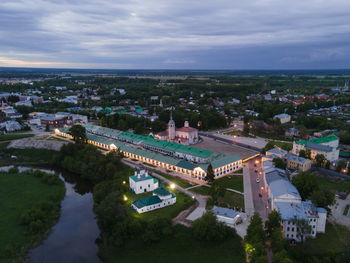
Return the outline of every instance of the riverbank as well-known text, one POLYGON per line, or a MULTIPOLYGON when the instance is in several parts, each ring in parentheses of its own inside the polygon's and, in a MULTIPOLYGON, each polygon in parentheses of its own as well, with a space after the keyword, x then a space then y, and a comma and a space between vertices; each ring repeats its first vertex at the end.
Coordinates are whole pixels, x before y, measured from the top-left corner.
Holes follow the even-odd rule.
POLYGON ((27 171, 19 173, 12 169, 12 173, 0 172, 0 205, 1 209, 0 220, 0 263, 23 261, 29 249, 38 245, 48 234, 51 228, 58 220, 60 213, 60 205, 65 193, 65 189, 63 181, 59 179, 57 175, 50 175, 39 172, 31 172, 27 171))

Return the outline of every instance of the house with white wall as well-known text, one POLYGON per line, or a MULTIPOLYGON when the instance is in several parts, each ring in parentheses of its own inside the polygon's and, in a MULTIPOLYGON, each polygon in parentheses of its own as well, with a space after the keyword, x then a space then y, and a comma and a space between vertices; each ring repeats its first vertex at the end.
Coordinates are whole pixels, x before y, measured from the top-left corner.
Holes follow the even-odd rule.
POLYGON ((140 168, 135 169, 134 175, 130 176, 129 177, 129 185, 132 192, 136 194, 139 194, 153 191, 158 188, 159 184, 158 180, 149 175, 147 170, 142 166, 140 166, 140 168))

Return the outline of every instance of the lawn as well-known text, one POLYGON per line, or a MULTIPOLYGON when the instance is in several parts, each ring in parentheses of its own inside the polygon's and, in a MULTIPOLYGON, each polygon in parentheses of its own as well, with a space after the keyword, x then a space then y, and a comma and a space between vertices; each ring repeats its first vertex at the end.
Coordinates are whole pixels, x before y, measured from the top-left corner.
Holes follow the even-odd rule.
POLYGON ((218 197, 216 202, 218 206, 228 207, 233 209, 237 209, 244 210, 244 196, 240 194, 239 194, 226 190, 226 191, 223 197, 218 197))
POLYGON ((130 193, 126 194, 126 195, 128 199, 127 204, 129 213, 136 218, 138 218, 146 220, 151 220, 155 218, 161 218, 159 217, 168 218, 174 218, 182 211, 186 209, 191 206, 194 202, 194 200, 190 197, 186 195, 178 190, 169 190, 176 194, 176 203, 173 205, 148 212, 140 214, 134 211, 131 207, 131 203, 133 200, 153 195, 150 193, 138 194, 138 195, 130 193))
POLYGON ((243 192, 243 176, 236 175, 236 176, 227 177, 227 176, 214 180, 220 185, 226 188, 230 188, 238 191, 243 192))
POLYGON ((20 139, 25 138, 32 137, 35 135, 33 134, 3 134, 5 135, 0 135, 0 141, 6 141, 20 139))
POLYGON ((189 190, 189 191, 202 195, 210 195, 210 187, 204 186, 198 186, 200 187, 196 187, 189 190))
POLYGON ((241 263, 245 262, 245 257, 241 239, 236 235, 224 241, 216 242, 207 242, 199 241, 194 238, 191 230, 182 225, 178 225, 173 228, 173 233, 159 242, 150 244, 146 244, 140 239, 129 241, 124 247, 115 247, 104 250, 101 254, 104 262, 109 263, 119 262, 124 263, 139 263, 143 262, 162 263, 164 262, 171 263, 185 262, 218 263, 230 262, 241 263))
MULTIPOLYGON (((18 174, 0 173, 0 234, 0 262, 21 262, 24 260, 12 260, 15 258, 22 257, 29 248, 34 244, 39 242, 44 237, 44 233, 40 234, 29 234, 26 227, 20 224, 20 217, 23 212, 24 211, 31 208, 38 207, 45 201, 50 200, 53 194, 58 194, 62 199, 64 196, 64 185, 62 181, 58 181, 61 183, 51 185, 44 183, 42 179, 31 174, 18 174)), ((55 222, 56 218, 51 218, 51 225, 55 222)), ((53 216, 57 218, 57 215, 53 216)))
POLYGON ((349 191, 350 189, 350 181, 343 180, 338 178, 330 179, 323 177, 319 176, 321 175, 316 174, 316 179, 319 185, 322 189, 334 190, 338 192, 349 191))
POLYGON ((336 224, 327 223, 326 228, 326 233, 322 234, 317 234, 317 237, 314 239, 308 239, 304 244, 300 244, 295 247, 289 249, 291 253, 296 255, 296 256, 300 255, 316 257, 321 259, 321 260, 317 262, 324 262, 321 257, 323 256, 327 256, 331 254, 336 254, 341 258, 338 262, 350 262, 350 230, 343 226, 336 224))
POLYGON ((1 161, 4 162, 14 162, 22 164, 27 164, 36 163, 45 164, 50 163, 55 153, 57 153, 56 151, 52 150, 44 149, 28 148, 24 149, 10 148, 1 147, 0 151, 1 161), (14 159, 10 157, 15 155, 18 159, 14 159))
POLYGON ((156 173, 171 181, 176 184, 180 186, 180 187, 187 188, 192 186, 194 185, 185 180, 181 178, 176 176, 173 176, 157 171, 154 172, 156 173))

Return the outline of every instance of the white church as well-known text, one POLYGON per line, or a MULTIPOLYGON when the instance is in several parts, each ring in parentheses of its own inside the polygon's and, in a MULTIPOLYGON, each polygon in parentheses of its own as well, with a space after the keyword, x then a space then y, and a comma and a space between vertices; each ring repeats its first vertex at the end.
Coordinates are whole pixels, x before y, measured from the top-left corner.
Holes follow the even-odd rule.
POLYGON ((130 176, 129 179, 130 190, 136 194, 139 194, 153 191, 158 188, 159 184, 158 180, 149 175, 147 170, 142 166, 139 167, 141 168, 135 169, 134 175, 130 176))
POLYGON ((172 113, 168 124, 168 129, 164 131, 157 133, 155 136, 156 139, 168 141, 177 143, 185 145, 189 145, 198 143, 199 139, 198 132, 198 130, 189 126, 189 122, 186 120, 184 124, 184 127, 180 128, 176 128, 174 120, 172 118, 172 113))

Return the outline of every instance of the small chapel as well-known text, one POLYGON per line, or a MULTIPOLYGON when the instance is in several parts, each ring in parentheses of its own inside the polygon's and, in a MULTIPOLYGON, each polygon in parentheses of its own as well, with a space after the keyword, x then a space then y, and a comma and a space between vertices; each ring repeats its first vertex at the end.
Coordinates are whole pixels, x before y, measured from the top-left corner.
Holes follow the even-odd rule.
POLYGON ((156 139, 169 141, 172 142, 179 143, 185 145, 189 145, 198 143, 199 139, 198 132, 199 131, 195 128, 190 127, 187 119, 184 123, 184 127, 180 128, 176 128, 175 123, 173 119, 171 114, 167 130, 157 133, 155 136, 156 139))

